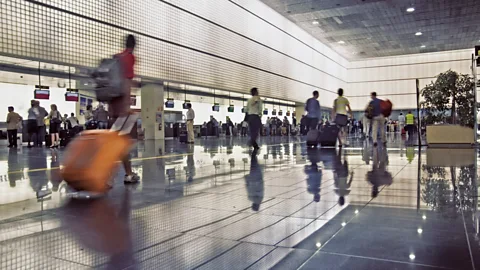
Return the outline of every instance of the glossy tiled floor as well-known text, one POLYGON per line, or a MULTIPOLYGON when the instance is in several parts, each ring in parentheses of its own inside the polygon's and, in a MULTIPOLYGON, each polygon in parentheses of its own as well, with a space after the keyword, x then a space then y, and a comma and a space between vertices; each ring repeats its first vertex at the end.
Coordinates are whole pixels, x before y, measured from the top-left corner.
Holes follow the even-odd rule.
POLYGON ((140 143, 133 153, 134 169, 142 178, 141 184, 124 188, 121 170, 117 176, 115 186, 106 198, 87 201, 67 200, 65 192, 66 187, 58 176, 58 167, 61 163, 63 152, 43 149, 0 150, 0 269, 283 269, 473 269, 480 266, 480 245, 476 233, 477 185, 476 152, 472 150, 437 150, 406 147, 400 137, 391 137, 387 148, 374 149, 369 143, 353 139, 349 147, 341 151, 334 149, 306 149, 299 138, 283 138, 264 139, 259 155, 251 156, 244 139, 201 139, 193 146, 182 145, 173 141, 140 143))

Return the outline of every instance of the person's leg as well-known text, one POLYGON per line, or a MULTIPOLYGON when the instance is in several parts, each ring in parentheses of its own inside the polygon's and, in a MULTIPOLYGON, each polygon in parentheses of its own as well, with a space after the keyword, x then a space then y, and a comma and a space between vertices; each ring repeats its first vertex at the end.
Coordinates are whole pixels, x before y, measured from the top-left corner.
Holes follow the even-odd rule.
POLYGON ((51 140, 51 145, 50 145, 47 147, 53 148, 55 145, 55 134, 53 133, 50 134, 51 140))
MULTIPOLYGON (((379 124, 380 126, 380 130, 383 131, 384 131, 385 119, 386 118, 382 115, 379 116, 380 120, 379 124)), ((384 144, 386 144, 387 140, 386 142, 386 134, 387 133, 383 132, 381 134, 381 142, 384 144)))
POLYGON ((19 140, 17 140, 18 132, 17 134, 17 129, 13 129, 15 130, 12 130, 12 134, 13 132, 12 137, 13 137, 12 140, 13 140, 12 142, 14 147, 18 147, 17 141, 19 140))
POLYGON ((372 131, 372 138, 374 145, 375 146, 376 146, 378 137, 379 122, 378 117, 374 117, 372 120, 372 126, 373 124, 372 131))
POLYGON ((194 141, 194 134, 193 125, 193 121, 187 121, 187 125, 188 139, 188 143, 193 143, 194 141))
POLYGON ((12 136, 12 134, 13 130, 7 130, 8 146, 9 147, 13 147, 12 136))
POLYGON ((59 133, 55 133, 55 144, 57 147, 60 143, 60 140, 59 133))
POLYGON ((261 125, 261 121, 258 115, 253 115, 249 117, 250 136, 252 146, 256 149, 258 149, 257 138, 258 138, 259 130, 261 125))

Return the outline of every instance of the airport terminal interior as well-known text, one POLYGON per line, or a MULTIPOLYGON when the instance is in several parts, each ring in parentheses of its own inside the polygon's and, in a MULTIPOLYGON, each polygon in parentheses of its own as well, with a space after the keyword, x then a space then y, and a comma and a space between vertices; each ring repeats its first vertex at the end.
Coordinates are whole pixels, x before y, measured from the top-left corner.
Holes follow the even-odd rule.
POLYGON ((0 195, 0 269, 363 269, 480 269, 480 213, 478 209, 479 113, 477 68, 480 64, 480 0, 79 0, 0 0, 0 93, 0 195), (131 124, 116 125, 118 99, 131 116, 131 124), (104 95, 114 89, 124 91, 113 99, 104 95), (111 82, 122 82, 117 89, 111 82))

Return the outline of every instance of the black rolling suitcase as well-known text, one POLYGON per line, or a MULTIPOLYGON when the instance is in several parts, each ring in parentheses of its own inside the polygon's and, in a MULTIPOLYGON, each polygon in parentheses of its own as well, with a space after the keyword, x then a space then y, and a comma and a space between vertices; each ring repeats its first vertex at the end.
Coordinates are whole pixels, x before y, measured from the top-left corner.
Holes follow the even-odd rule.
POLYGON ((329 125, 325 125, 322 129, 320 133, 319 140, 320 145, 323 146, 328 146, 332 147, 336 146, 337 141, 339 132, 339 127, 335 124, 331 124, 329 125))
POLYGON ((187 143, 188 139, 187 132, 182 130, 181 132, 180 130, 179 138, 179 142, 182 143, 187 143))
POLYGON ((317 147, 317 146, 319 142, 320 136, 321 135, 320 131, 316 129, 313 129, 308 131, 306 137, 306 141, 307 147, 317 147))
POLYGON ((65 147, 68 145, 72 137, 72 132, 68 130, 61 130, 59 135, 60 139, 60 146, 65 147))
POLYGON ((180 124, 179 127, 179 142, 182 143, 186 143, 188 142, 188 138, 186 124, 180 124))

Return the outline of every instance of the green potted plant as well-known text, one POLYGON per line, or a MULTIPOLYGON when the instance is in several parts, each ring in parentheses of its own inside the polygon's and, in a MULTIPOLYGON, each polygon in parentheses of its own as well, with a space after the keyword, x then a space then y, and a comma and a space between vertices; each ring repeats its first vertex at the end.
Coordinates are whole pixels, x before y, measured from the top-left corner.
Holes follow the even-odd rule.
POLYGON ((423 109, 422 118, 422 122, 427 128, 427 142, 429 145, 442 144, 468 144, 470 145, 474 143, 474 133, 473 128, 476 117, 474 117, 474 93, 475 83, 473 78, 468 75, 462 74, 449 70, 438 75, 436 79, 422 89, 421 94, 423 101, 420 103, 423 109))

